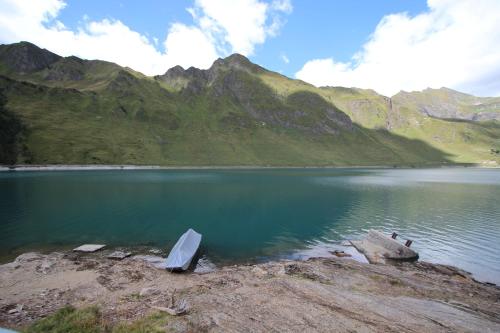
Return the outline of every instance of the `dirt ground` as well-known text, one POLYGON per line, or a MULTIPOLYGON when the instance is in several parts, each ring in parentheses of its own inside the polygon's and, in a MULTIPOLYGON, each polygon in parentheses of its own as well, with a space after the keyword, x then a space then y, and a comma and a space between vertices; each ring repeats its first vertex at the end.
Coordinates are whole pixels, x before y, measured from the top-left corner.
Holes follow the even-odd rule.
POLYGON ((477 282, 467 273, 452 267, 419 262, 394 265, 379 265, 365 264, 344 258, 320 258, 303 261, 285 261, 251 265, 230 266, 208 273, 171 273, 154 267, 146 261, 133 258, 115 261, 94 255, 82 255, 55 253, 47 255, 28 253, 20 256, 12 263, 0 265, 0 327, 20 328, 37 319, 42 318, 69 304, 77 307, 98 304, 106 319, 112 322, 136 320, 158 310, 153 307, 170 307, 182 302, 188 304, 187 314, 171 317, 165 327, 165 331, 182 332, 440 332, 500 332, 500 287, 477 282))

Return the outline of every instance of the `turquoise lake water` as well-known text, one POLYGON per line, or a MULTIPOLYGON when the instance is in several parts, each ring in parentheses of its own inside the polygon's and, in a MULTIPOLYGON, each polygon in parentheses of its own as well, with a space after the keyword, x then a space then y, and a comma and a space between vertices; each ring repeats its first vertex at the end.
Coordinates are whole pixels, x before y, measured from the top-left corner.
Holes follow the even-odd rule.
POLYGON ((448 169, 320 169, 192 170, 0 172, 0 257, 6 259, 28 250, 43 250, 64 249, 85 243, 104 243, 111 247, 136 246, 157 247, 167 252, 181 234, 190 227, 203 234, 201 253, 207 258, 218 265, 233 263, 261 261, 285 257, 299 257, 304 254, 323 253, 345 239, 360 238, 367 230, 374 228, 390 233, 394 231, 414 241, 412 247, 419 252, 421 260, 454 265, 471 272, 479 279, 500 284, 500 170, 486 169, 452 168, 448 169))

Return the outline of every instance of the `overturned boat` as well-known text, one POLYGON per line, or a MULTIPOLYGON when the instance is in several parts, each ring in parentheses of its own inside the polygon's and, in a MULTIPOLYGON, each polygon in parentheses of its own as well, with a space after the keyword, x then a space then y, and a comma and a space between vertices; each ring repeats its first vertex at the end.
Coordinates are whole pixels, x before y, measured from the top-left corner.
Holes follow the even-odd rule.
POLYGON ((178 270, 186 270, 190 267, 191 262, 197 251, 201 242, 202 235, 190 228, 190 229, 181 236, 175 245, 172 249, 166 260, 166 269, 171 271, 178 270))

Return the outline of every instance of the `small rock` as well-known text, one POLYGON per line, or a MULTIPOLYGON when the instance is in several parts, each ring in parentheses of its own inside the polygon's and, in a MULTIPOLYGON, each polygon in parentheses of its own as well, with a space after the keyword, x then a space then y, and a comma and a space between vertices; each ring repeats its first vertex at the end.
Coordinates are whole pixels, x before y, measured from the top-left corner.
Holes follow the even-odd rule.
POLYGON ((11 308, 8 312, 8 314, 14 314, 22 312, 24 306, 22 305, 16 305, 16 307, 12 309, 11 308))
POLYGON ((268 272, 265 270, 257 266, 253 268, 252 269, 251 271, 256 275, 260 277, 264 277, 264 276, 268 275, 268 272))
POLYGON ((145 297, 153 295, 159 293, 159 290, 153 287, 148 287, 141 289, 141 290, 139 294, 141 297, 145 297))
POLYGON ((78 253, 69 252, 63 255, 64 260, 65 259, 67 259, 74 262, 75 264, 79 264, 79 260, 81 259, 81 255, 82 254, 78 253))
POLYGON ((75 270, 78 271, 90 270, 94 269, 99 266, 99 263, 95 260, 87 260, 89 261, 85 261, 75 270))
POLYGON ((16 269, 22 266, 21 265, 19 262, 15 261, 13 261, 13 262, 5 264, 4 263, 4 267, 7 267, 12 269, 16 269))
POLYGON ((52 267, 57 263, 53 260, 44 259, 42 263, 38 266, 36 268, 37 271, 41 273, 45 274, 49 273, 52 268, 52 267))
POLYGON ((132 253, 130 252, 116 251, 107 256, 107 258, 111 259, 120 260, 124 259, 125 258, 131 256, 132 253))
POLYGON ((162 269, 166 269, 166 259, 158 256, 144 255, 137 255, 133 257, 132 258, 132 259, 137 260, 144 261, 148 263, 150 265, 156 268, 162 269))
POLYGON ((157 255, 162 253, 162 251, 158 249, 150 249, 149 251, 150 253, 155 254, 157 255))
POLYGON ((343 252, 345 251, 335 250, 333 251, 328 251, 332 254, 338 257, 350 257, 353 255, 343 252))
POLYGON ((194 270, 195 273, 207 273, 215 271, 217 269, 216 265, 211 262, 208 258, 204 257, 203 257, 199 259, 196 266, 194 270))
POLYGON ((285 274, 292 275, 298 273, 300 273, 301 269, 300 268, 297 264, 293 263, 294 264, 289 264, 284 266, 284 270, 285 274))
POLYGON ((38 253, 34 252, 29 252, 19 255, 15 260, 15 262, 21 263, 24 262, 29 262, 41 259, 42 257, 42 255, 38 253))
POLYGON ((177 305, 170 307, 152 306, 152 308, 153 308, 160 311, 165 312, 173 316, 176 316, 184 314, 189 310, 189 306, 185 300, 181 300, 177 305))

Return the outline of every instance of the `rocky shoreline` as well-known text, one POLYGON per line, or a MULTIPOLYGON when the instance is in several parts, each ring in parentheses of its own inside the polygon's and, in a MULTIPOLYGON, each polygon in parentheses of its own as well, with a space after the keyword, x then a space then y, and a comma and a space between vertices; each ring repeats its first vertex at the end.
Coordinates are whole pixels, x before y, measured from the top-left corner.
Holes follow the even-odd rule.
POLYGON ((78 308, 97 304, 107 322, 134 321, 154 312, 184 306, 187 313, 177 316, 171 314, 164 328, 168 331, 180 332, 195 331, 267 331, 294 332, 298 331, 379 332, 500 332, 500 287, 475 281, 470 274, 454 267, 420 262, 395 265, 359 263, 348 258, 315 258, 304 261, 283 261, 252 265, 229 266, 207 273, 193 273, 173 274, 160 269, 140 258, 127 258, 121 261, 112 260, 93 254, 55 253, 47 254, 25 253, 9 264, 0 265, 0 326, 19 329, 70 304, 78 308))
POLYGON ((71 171, 128 170, 218 170, 247 169, 373 169, 414 168, 468 168, 495 169, 500 167, 494 165, 480 164, 463 164, 459 163, 451 164, 446 163, 440 164, 431 163, 425 164, 414 165, 370 165, 365 166, 349 165, 343 166, 339 165, 307 166, 284 165, 280 166, 262 165, 208 165, 204 166, 176 165, 123 165, 77 164, 59 165, 55 164, 51 165, 0 165, 0 171, 71 171))

